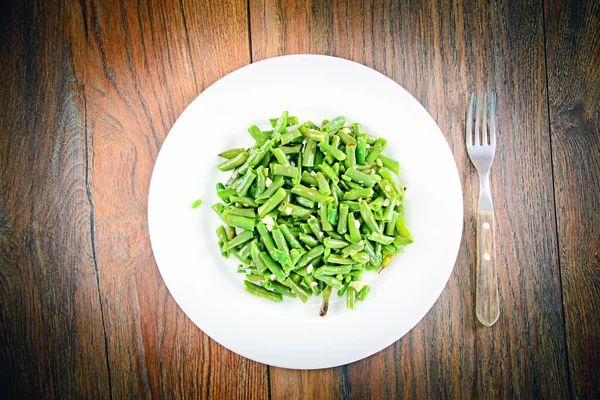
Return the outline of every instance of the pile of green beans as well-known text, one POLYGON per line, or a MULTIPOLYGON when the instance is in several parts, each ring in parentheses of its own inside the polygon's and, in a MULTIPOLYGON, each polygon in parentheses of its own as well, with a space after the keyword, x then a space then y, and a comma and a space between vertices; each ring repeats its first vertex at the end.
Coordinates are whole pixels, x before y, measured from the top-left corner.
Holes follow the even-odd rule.
POLYGON ((327 314, 331 292, 335 290, 340 297, 345 295, 348 309, 355 309, 357 300, 364 301, 371 288, 362 282, 362 276, 365 271, 383 270, 413 239, 404 219, 404 199, 406 187, 400 187, 393 176, 401 172, 398 162, 383 155, 387 141, 364 132, 359 122, 347 126, 344 116, 324 121, 320 127, 310 121, 300 124, 298 118, 284 111, 281 117, 270 119, 272 130, 263 131, 254 124, 248 130, 255 142, 253 148, 236 148, 218 154, 226 160, 218 165, 219 171, 233 171, 227 183, 217 183, 217 194, 223 202, 211 206, 224 223, 217 229, 218 243, 224 257, 234 256, 241 262, 237 271, 246 275, 245 290, 257 296, 276 302, 283 302, 283 296, 298 298, 305 303, 313 295, 323 297, 320 316, 327 314))

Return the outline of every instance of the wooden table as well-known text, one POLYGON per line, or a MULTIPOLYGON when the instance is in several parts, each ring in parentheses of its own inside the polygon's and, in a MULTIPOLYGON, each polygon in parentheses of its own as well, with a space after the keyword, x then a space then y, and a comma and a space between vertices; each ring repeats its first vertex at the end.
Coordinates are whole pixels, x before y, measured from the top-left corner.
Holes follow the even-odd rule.
POLYGON ((12 397, 87 398, 191 397, 234 398, 532 398, 600 398, 600 3, 596 1, 434 1, 266 0, 38 1, 1 2, 0 22, 0 392, 12 397), (153 165, 162 143, 179 114, 205 88, 232 70, 265 58, 292 53, 328 54, 353 60, 380 71, 401 84, 425 106, 444 132, 456 159, 464 191, 465 223, 461 248, 453 274, 435 306, 409 334, 380 353, 347 366, 319 371, 297 371, 268 367, 232 353, 208 338, 179 310, 160 277, 149 243, 146 212, 148 188, 153 165), (501 317, 490 330, 478 324, 474 314, 475 217, 478 180, 464 148, 464 116, 470 90, 496 90, 499 103, 499 145, 492 169, 492 189, 496 207, 496 230, 501 317))

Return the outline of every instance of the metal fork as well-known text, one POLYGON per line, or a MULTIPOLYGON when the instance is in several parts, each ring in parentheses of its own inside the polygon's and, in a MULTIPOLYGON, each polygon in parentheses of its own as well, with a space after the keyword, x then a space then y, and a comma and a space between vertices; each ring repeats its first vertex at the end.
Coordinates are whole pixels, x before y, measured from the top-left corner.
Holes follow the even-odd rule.
POLYGON ((473 130, 473 109, 475 98, 475 92, 471 97, 467 118, 466 137, 467 152, 473 164, 479 173, 480 187, 479 203, 477 214, 477 257, 476 316, 484 326, 490 327, 496 322, 499 316, 499 301, 497 275, 495 265, 495 256, 494 233, 495 221, 493 204, 490 189, 490 169, 494 156, 496 145, 495 95, 491 92, 488 113, 488 96, 485 92, 483 104, 483 114, 481 110, 481 94, 477 95, 475 130, 473 130))

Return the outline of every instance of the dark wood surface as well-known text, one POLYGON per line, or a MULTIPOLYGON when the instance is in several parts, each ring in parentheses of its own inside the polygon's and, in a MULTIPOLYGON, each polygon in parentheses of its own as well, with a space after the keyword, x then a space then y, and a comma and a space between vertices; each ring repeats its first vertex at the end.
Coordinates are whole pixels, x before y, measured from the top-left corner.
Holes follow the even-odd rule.
POLYGON ((78 0, 59 1, 4 1, 0 7, 0 283, 0 394, 12 397, 87 398, 178 397, 205 398, 600 398, 600 3, 592 1, 482 2, 238 0, 203 2, 172 0, 143 2, 78 0), (151 252, 147 230, 146 203, 151 170, 162 143, 179 114, 203 89, 226 74, 253 61, 294 52, 328 54, 357 61, 388 75, 414 95, 437 121, 454 153, 464 190, 465 222, 462 244, 454 271, 436 305, 410 333, 388 348, 364 360, 343 367, 314 371, 296 371, 265 366, 234 354, 208 338, 178 308, 161 279, 151 252), (496 212, 496 250, 501 310, 500 320, 490 329, 477 324, 474 311, 475 211, 479 182, 464 148, 464 116, 470 91, 495 90, 499 101, 499 144, 491 173, 496 212))

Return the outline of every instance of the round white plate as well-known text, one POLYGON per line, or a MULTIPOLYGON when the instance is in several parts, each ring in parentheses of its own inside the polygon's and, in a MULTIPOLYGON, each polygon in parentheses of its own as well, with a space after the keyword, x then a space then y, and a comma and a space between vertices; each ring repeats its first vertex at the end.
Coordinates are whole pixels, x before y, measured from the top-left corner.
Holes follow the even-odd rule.
POLYGON ((352 362, 376 353, 399 339, 422 319, 441 293, 452 271, 460 244, 463 219, 462 193, 458 172, 451 152, 438 126, 419 102, 391 79, 363 65, 333 57, 309 55, 272 58, 246 66, 224 77, 200 94, 180 116, 163 144, 152 175, 148 206, 149 229, 154 255, 163 278, 173 297, 191 320, 210 337, 234 352, 263 363, 286 368, 311 369, 331 367, 352 362), (343 115, 351 122, 361 122, 368 133, 389 139, 385 154, 400 161, 402 170, 400 181, 408 187, 405 204, 406 220, 416 240, 382 274, 364 273, 372 289, 365 302, 358 302, 356 312, 345 309, 345 298, 338 299, 334 291, 328 316, 318 317, 320 299, 313 298, 306 306, 297 299, 286 298, 283 303, 273 303, 246 293, 243 288, 243 274, 236 274, 237 259, 224 260, 220 255, 215 231, 221 221, 209 206, 219 201, 214 186, 228 179, 229 174, 217 171, 218 152, 235 147, 250 147, 254 142, 245 129, 254 123, 267 130, 268 118, 278 117, 284 109, 304 120, 320 121, 343 115), (204 203, 193 211, 191 205, 198 198, 204 203))

